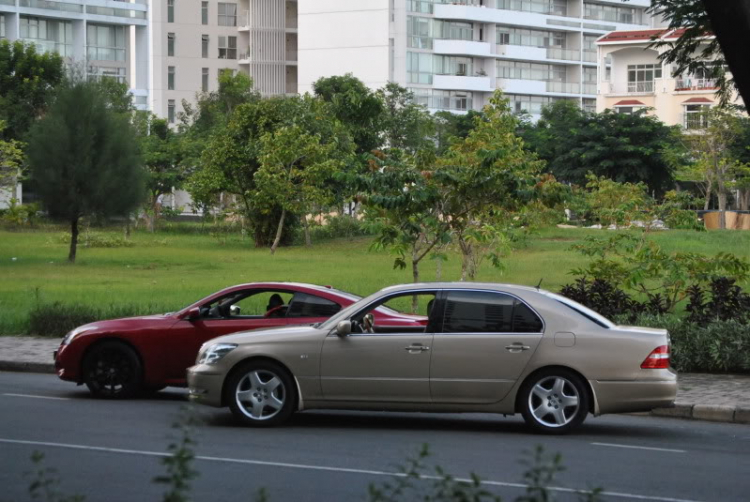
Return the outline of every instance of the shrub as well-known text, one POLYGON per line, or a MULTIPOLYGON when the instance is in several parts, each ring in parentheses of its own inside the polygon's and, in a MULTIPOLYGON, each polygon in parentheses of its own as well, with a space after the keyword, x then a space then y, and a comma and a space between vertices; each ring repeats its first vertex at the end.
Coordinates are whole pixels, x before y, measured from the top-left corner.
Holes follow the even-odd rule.
MULTIPOLYGON (((107 248, 130 247, 136 246, 134 242, 119 236, 87 232, 82 233, 79 237, 79 246, 90 248, 107 248)), ((70 240, 70 234, 60 234, 55 240, 56 243, 61 244, 69 244, 70 240)))
POLYGON ((581 277, 572 284, 565 285, 561 290, 561 294, 588 307, 606 317, 611 318, 619 317, 631 322, 638 314, 647 313, 659 315, 667 312, 667 303, 661 294, 648 294, 646 302, 639 302, 633 299, 626 293, 607 280, 599 279, 590 280, 586 277, 581 277))
POLYGON ((96 321, 106 319, 112 319, 151 314, 164 310, 150 305, 112 305, 97 307, 79 304, 66 304, 59 302, 38 304, 29 312, 28 330, 27 334, 48 337, 61 337, 71 330, 79 326, 96 321))
MULTIPOLYGON (((346 215, 326 216, 324 225, 310 225, 310 235, 313 243, 325 240, 340 238, 349 238, 370 235, 371 233, 366 224, 359 220, 346 215)), ((294 243, 299 244, 304 244, 304 235, 303 228, 299 227, 296 233, 294 243)))
POLYGON ((733 320, 743 324, 750 324, 750 295, 744 293, 740 287, 735 284, 735 280, 724 277, 713 278, 707 289, 710 294, 710 300, 706 301, 706 291, 699 285, 694 285, 687 289, 689 300, 686 310, 690 313, 687 320, 702 326, 706 326, 716 320, 724 321, 733 320))

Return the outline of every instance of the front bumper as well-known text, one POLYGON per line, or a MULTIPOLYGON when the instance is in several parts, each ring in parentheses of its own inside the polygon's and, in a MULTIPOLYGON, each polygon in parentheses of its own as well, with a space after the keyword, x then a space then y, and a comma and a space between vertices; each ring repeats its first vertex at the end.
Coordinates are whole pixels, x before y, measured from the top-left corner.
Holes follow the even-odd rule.
POLYGON ((660 380, 612 381, 590 381, 598 403, 598 412, 602 414, 613 413, 646 412, 653 409, 673 406, 677 391, 677 380, 675 374, 675 378, 660 380))
POLYGON ((222 398, 222 392, 225 375, 217 371, 217 368, 209 365, 197 365, 187 369, 187 379, 189 394, 188 396, 191 402, 216 407, 223 407, 222 398))

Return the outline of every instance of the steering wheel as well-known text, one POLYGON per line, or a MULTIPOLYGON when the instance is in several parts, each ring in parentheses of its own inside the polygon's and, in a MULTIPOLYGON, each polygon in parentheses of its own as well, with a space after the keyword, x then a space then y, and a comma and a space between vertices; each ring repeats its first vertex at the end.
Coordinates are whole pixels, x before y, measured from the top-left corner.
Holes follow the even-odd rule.
POLYGON ((374 317, 372 313, 368 313, 362 318, 361 323, 362 329, 364 333, 375 334, 374 327, 374 317))
POLYGON ((265 318, 279 318, 284 316, 289 305, 280 305, 267 311, 263 316, 265 318))

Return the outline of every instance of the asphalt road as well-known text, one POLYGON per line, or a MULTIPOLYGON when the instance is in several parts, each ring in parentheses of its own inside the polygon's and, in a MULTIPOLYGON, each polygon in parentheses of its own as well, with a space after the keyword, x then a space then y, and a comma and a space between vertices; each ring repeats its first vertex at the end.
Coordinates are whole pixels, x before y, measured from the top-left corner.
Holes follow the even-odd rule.
MULTIPOLYGON (((510 500, 523 493, 523 466, 519 462, 539 443, 550 453, 561 452, 566 469, 553 483, 560 500, 576 500, 569 490, 603 487, 605 500, 686 501, 750 501, 750 426, 636 416, 589 417, 579 431, 564 437, 543 437, 528 433, 519 417, 466 414, 437 415, 389 413, 313 412, 298 414, 288 426, 271 429, 251 429, 236 426, 227 410, 196 407, 192 413, 202 420, 195 433, 198 477, 193 483, 193 500, 252 500, 258 489, 265 486, 271 501, 366 500, 368 484, 390 482, 397 467, 427 443, 432 453, 426 463, 440 466, 459 478, 474 472, 487 481, 486 488, 510 500)), ((62 481, 58 491, 67 494, 84 494, 89 501, 159 501, 165 488, 152 482, 153 477, 166 472, 161 462, 169 445, 177 436, 171 425, 189 411, 183 390, 166 390, 150 398, 119 402, 92 400, 85 388, 59 381, 52 375, 0 373, 0 501, 28 501, 29 473, 32 469, 31 454, 36 451, 45 453, 45 465, 56 469, 62 481)))

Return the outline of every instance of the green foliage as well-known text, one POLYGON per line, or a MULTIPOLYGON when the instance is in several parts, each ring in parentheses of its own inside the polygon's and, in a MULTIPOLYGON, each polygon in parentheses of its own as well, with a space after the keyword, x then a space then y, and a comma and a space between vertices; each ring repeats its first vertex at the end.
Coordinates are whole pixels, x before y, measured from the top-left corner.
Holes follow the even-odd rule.
POLYGON ((480 111, 470 110, 465 114, 457 114, 447 111, 439 111, 434 114, 437 148, 439 154, 445 153, 448 149, 452 141, 465 139, 469 133, 475 126, 477 122, 484 119, 484 114, 480 111))
POLYGON ((684 191, 680 192, 674 191, 670 191, 666 193, 661 204, 656 208, 657 216, 664 221, 667 227, 671 229, 679 229, 705 231, 705 227, 700 219, 694 210, 702 206, 703 200, 697 198, 689 192, 684 191))
POLYGON ((647 192, 647 186, 643 183, 632 184, 628 183, 620 183, 604 177, 599 178, 589 173, 586 188, 588 189, 587 198, 588 205, 596 219, 606 226, 612 225, 616 226, 629 226, 633 220, 645 220, 649 225, 651 217, 650 213, 653 203, 647 192))
POLYGON ((72 82, 61 88, 54 103, 47 114, 32 127, 29 137, 27 155, 38 194, 49 214, 71 224, 71 242, 69 261, 75 262, 78 220, 87 215, 104 217, 127 214, 142 201, 143 174, 134 132, 126 115, 111 110, 98 84, 85 82, 72 82))
MULTIPOLYGON (((313 89, 315 96, 330 104, 331 113, 348 131, 355 145, 356 154, 363 154, 379 148, 382 144, 381 132, 383 127, 384 102, 362 82, 351 74, 340 76, 322 77, 313 84, 313 89)), ((396 122, 391 125, 396 129, 396 122)))
POLYGON ((13 139, 7 140, 2 140, 2 135, 6 127, 5 121, 0 120, 0 192, 7 190, 11 192, 15 190, 21 171, 23 159, 22 143, 13 139))
MULTIPOLYGON (((360 220, 347 215, 326 215, 324 224, 318 225, 319 224, 311 225, 310 229, 311 239, 315 242, 340 238, 346 238, 350 239, 363 236, 371 235, 371 231, 367 224, 360 220)), ((300 244, 304 243, 302 234, 299 231, 295 239, 295 244, 300 244)))
MULTIPOLYGON (((466 479, 456 477, 439 466, 433 466, 434 474, 425 473, 429 468, 424 462, 430 455, 429 447, 424 443, 416 457, 408 458, 405 465, 401 466, 398 474, 393 481, 380 484, 371 483, 368 487, 369 502, 391 502, 421 500, 425 502, 501 502, 502 498, 485 488, 482 479, 472 472, 466 479)), ((522 464, 527 467, 523 477, 526 487, 526 494, 514 498, 515 502, 550 502, 556 499, 551 486, 557 475, 565 470, 562 464, 562 456, 558 453, 548 457, 542 445, 537 445, 527 459, 522 459, 522 464)), ((579 500, 593 502, 598 501, 601 489, 597 489, 579 493, 579 500)))
POLYGON ((12 228, 33 226, 40 217, 40 207, 38 203, 24 204, 18 204, 18 199, 12 197, 9 201, 9 206, 4 210, 0 210, 0 222, 12 228))
POLYGON ((65 495, 59 491, 59 486, 61 481, 56 469, 44 466, 44 454, 38 451, 34 451, 31 456, 31 460, 34 466, 34 470, 25 474, 26 477, 31 479, 28 490, 30 498, 32 501, 41 500, 48 502, 84 502, 86 497, 79 495, 65 495))
POLYGON ((657 295, 663 300, 665 312, 672 312, 677 304, 687 298, 687 286, 694 284, 704 284, 717 277, 727 277, 741 281, 746 279, 750 270, 750 263, 744 258, 728 253, 720 252, 713 256, 709 256, 688 252, 667 252, 653 240, 646 239, 645 234, 621 233, 607 238, 589 237, 584 243, 573 246, 574 249, 593 259, 588 265, 571 271, 573 275, 605 280, 649 297, 657 295))
POLYGON ((191 481, 200 474, 194 467, 195 454, 194 449, 197 443, 194 437, 195 433, 194 426, 198 424, 194 411, 189 406, 182 408, 179 419, 173 423, 172 428, 178 432, 178 437, 167 447, 172 455, 162 458, 161 462, 166 468, 167 474, 155 477, 154 482, 166 485, 167 489, 162 498, 162 502, 186 502, 190 500, 191 481))
MULTIPOLYGON (((88 248, 109 248, 134 247, 135 243, 122 237, 109 234, 97 233, 90 232, 87 230, 80 235, 79 245, 88 248)), ((68 243, 70 236, 63 234, 61 234, 54 240, 58 243, 68 243)))
POLYGON ((434 120, 426 108, 413 102, 413 93, 393 82, 389 82, 385 87, 376 91, 376 95, 383 105, 382 118, 383 138, 387 147, 401 149, 414 154, 419 150, 424 148, 433 149, 432 137, 434 133, 434 120))
POLYGON ((666 126, 654 117, 647 116, 642 112, 630 115, 616 113, 610 110, 598 114, 585 112, 572 102, 560 100, 544 108, 541 119, 535 124, 528 123, 520 128, 527 148, 547 162, 549 171, 561 180, 580 185, 585 184, 588 173, 622 183, 646 183, 650 192, 663 193, 673 185, 673 167, 668 150, 677 148, 679 136, 676 128, 666 126))
POLYGON ((3 38, 0 42, 0 120, 5 121, 8 128, 0 132, 6 139, 22 140, 33 122, 45 112, 53 96, 54 88, 64 80, 63 58, 54 52, 38 53, 34 45, 20 41, 11 42, 3 38))

